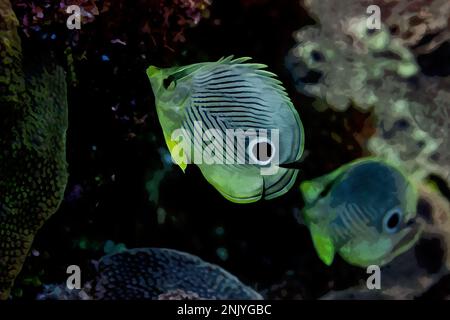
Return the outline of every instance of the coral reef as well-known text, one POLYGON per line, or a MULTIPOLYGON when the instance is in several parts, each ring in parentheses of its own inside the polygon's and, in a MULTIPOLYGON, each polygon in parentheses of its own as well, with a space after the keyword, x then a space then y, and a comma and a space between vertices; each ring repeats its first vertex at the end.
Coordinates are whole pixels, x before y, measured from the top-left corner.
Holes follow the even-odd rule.
POLYGON ((422 1, 418 0, 370 1, 315 1, 305 0, 302 5, 314 16, 318 24, 304 27, 295 33, 297 44, 288 54, 286 63, 295 81, 297 90, 317 99, 313 105, 320 113, 329 108, 340 113, 352 107, 372 115, 365 121, 365 128, 374 127, 371 135, 359 140, 360 145, 369 153, 382 157, 405 168, 410 176, 421 188, 421 204, 418 211, 430 210, 425 233, 413 249, 398 257, 382 269, 382 290, 368 290, 364 280, 360 285, 341 291, 334 290, 325 295, 323 299, 410 299, 422 296, 449 274, 448 253, 449 207, 448 200, 435 190, 424 186, 431 174, 450 184, 450 73, 444 61, 448 60, 450 32, 450 3, 444 0, 422 1), (366 11, 369 5, 378 5, 381 11, 381 25, 379 30, 369 30, 367 23, 370 14, 366 11))
POLYGON ((138 299, 169 300, 196 300, 219 299, 262 299, 260 294, 240 282, 237 278, 218 266, 206 262, 195 256, 186 253, 168 249, 144 248, 127 250, 115 254, 104 256, 98 263, 95 291, 91 280, 82 290, 68 290, 65 285, 48 285, 44 287, 44 291, 37 296, 39 300, 81 300, 93 299, 97 300, 138 299))
MULTIPOLYGON (((67 80, 75 87, 78 81, 75 71, 87 56, 98 56, 98 49, 91 47, 88 40, 98 36, 97 30, 93 30, 94 24, 104 24, 105 33, 101 34, 110 47, 127 47, 129 33, 138 33, 142 39, 146 36, 147 54, 163 51, 173 51, 175 47, 185 41, 184 31, 198 24, 201 18, 208 17, 210 0, 184 1, 149 0, 140 3, 140 8, 127 9, 122 1, 109 1, 79 0, 49 1, 45 0, 27 1, 0 1, 0 51, 1 55, 0 76, 0 120, 1 124, 0 185, 0 297, 7 298, 14 279, 21 269, 36 232, 59 207, 67 181, 66 145, 67 113, 67 92, 66 75, 59 63, 61 57, 48 52, 44 47, 59 53, 65 50, 65 60, 60 64, 68 68, 67 80), (82 29, 70 31, 65 27, 67 16, 66 7, 73 4, 81 7, 82 29), (137 20, 136 24, 125 21, 130 16, 137 20), (134 12, 148 12, 137 17, 134 12), (134 13, 126 15, 128 9, 134 13), (101 15, 108 18, 98 19, 101 15), (35 51, 34 57, 29 50, 35 51)), ((135 110, 126 115, 117 107, 123 118, 133 119, 141 127, 144 120, 135 118, 135 110)), ((106 63, 111 58, 106 54, 100 54, 101 60, 106 63)), ((142 53, 141 59, 148 58, 142 53)), ((157 202, 157 195, 152 195, 157 202)))
POLYGON ((370 152, 401 163, 419 180, 433 173, 450 183, 450 152, 449 122, 450 80, 448 69, 432 64, 444 60, 449 51, 449 27, 450 5, 447 0, 421 1, 364 1, 346 1, 304 1, 305 7, 321 24, 302 28, 296 34, 297 46, 292 49, 287 58, 287 63, 299 91, 323 100, 327 103, 315 103, 319 108, 330 107, 338 111, 346 110, 350 105, 362 110, 373 110, 377 131, 367 144, 370 152), (381 30, 371 30, 367 28, 367 6, 375 4, 381 8, 381 30))
MULTIPOLYGON (((69 6, 76 5, 80 7, 81 28, 80 33, 84 33, 84 28, 95 21, 100 15, 109 17, 108 27, 113 30, 118 30, 120 26, 120 12, 125 11, 128 4, 124 1, 100 0, 67 0, 55 1, 41 0, 27 1, 17 0, 13 1, 14 7, 18 13, 21 28, 27 35, 32 32, 47 30, 57 31, 56 25, 65 25, 69 15, 66 11, 69 6)), ((201 19, 209 16, 209 8, 212 0, 146 0, 137 4, 142 12, 150 13, 151 17, 139 21, 141 31, 151 37, 153 42, 173 50, 172 45, 186 41, 185 30, 198 24, 201 19)), ((114 43, 127 44, 122 39, 112 39, 114 43)), ((71 39, 77 41, 79 37, 71 39)))
POLYGON ((86 283, 83 289, 68 289, 65 284, 61 285, 56 285, 52 284, 48 285, 44 285, 42 292, 37 295, 36 299, 39 300, 93 300, 92 291, 92 287, 91 283, 86 283))
POLYGON ((104 257, 100 260, 98 268, 99 274, 96 289, 96 299, 168 299, 175 296, 202 299, 261 299, 260 295, 252 289, 244 285, 235 277, 218 266, 207 263, 195 256, 174 250, 148 248, 150 249, 133 249, 120 253, 104 257))
POLYGON ((39 57, 38 64, 22 58, 22 46, 17 30, 18 22, 9 1, 1 0, 0 5, 0 52, 1 56, 0 73, 0 220, 0 298, 4 299, 8 297, 10 287, 21 268, 29 250, 35 234, 46 220, 56 211, 62 198, 67 180, 65 142, 67 123, 67 100, 65 74, 61 67, 52 62, 52 56, 41 59, 37 51, 34 58, 39 57))

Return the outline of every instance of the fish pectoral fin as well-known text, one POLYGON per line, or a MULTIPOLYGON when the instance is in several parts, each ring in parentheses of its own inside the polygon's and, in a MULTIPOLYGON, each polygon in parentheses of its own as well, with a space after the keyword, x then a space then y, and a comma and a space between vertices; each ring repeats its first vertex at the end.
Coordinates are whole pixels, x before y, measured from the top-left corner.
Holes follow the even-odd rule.
POLYGON ((181 144, 169 138, 166 138, 166 143, 167 145, 173 161, 182 169, 183 173, 184 173, 187 167, 188 159, 184 149, 181 144))
POLYGON ((310 224, 310 230, 314 246, 319 257, 327 266, 331 265, 334 259, 335 253, 335 248, 332 239, 322 230, 315 224, 310 224))

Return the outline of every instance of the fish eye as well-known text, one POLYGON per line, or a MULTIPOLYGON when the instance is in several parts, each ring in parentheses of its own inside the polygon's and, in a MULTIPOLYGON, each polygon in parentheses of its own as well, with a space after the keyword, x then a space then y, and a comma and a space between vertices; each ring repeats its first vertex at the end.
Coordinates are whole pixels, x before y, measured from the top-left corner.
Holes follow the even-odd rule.
POLYGON ((248 153, 253 162, 260 165, 266 165, 270 163, 274 156, 275 152, 275 148, 273 144, 269 139, 265 138, 257 138, 250 141, 248 148, 248 153))
POLYGON ((170 76, 169 76, 163 80, 163 85, 165 89, 169 89, 170 86, 175 85, 175 79, 172 75, 170 76))
POLYGON ((325 60, 324 56, 323 55, 320 51, 314 50, 312 50, 311 55, 312 59, 316 62, 321 62, 325 60))
POLYGON ((399 226, 401 222, 402 215, 402 211, 400 209, 396 208, 391 210, 385 215, 385 216, 383 220, 383 226, 384 230, 388 233, 393 233, 397 231, 399 226))

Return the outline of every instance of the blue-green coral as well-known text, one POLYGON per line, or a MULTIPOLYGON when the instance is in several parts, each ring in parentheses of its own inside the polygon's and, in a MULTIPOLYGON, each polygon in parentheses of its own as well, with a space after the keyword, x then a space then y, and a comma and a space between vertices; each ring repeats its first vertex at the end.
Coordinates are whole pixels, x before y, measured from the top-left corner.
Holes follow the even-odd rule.
POLYGON ((220 299, 259 300, 263 297, 251 288, 245 285, 237 278, 220 267, 206 262, 196 256, 187 253, 169 249, 153 248, 140 248, 126 250, 121 252, 105 256, 98 261, 95 279, 85 283, 83 288, 76 290, 68 290, 65 284, 59 285, 46 285, 43 292, 37 296, 39 300, 133 300, 137 299, 168 300, 203 300, 220 299))
POLYGON ((368 143, 368 149, 379 156, 404 165, 419 180, 430 174, 435 174, 450 183, 450 139, 449 135, 450 123, 450 79, 449 75, 432 76, 423 71, 418 62, 418 55, 428 54, 433 52, 450 39, 449 24, 450 5, 447 0, 419 1, 407 1, 403 0, 387 1, 383 0, 369 1, 362 0, 324 1, 312 1, 308 0, 303 2, 306 8, 318 21, 321 25, 308 26, 298 31, 295 36, 298 43, 288 55, 287 63, 299 91, 321 99, 327 104, 315 104, 320 107, 326 105, 338 111, 346 110, 350 105, 363 110, 371 110, 375 115, 377 131, 368 143), (366 11, 369 5, 378 5, 381 10, 381 30, 369 30, 366 23, 369 16, 366 11))
POLYGON ((65 150, 65 141, 67 125, 67 100, 65 74, 62 68, 52 62, 28 63, 23 59, 21 41, 17 29, 19 24, 9 1, 1 0, 0 5, 0 185, 0 298, 7 298, 11 287, 26 258, 35 234, 43 224, 57 209, 61 201, 67 180, 67 168, 65 150))
POLYGON ((254 290, 240 282, 237 278, 218 266, 208 263, 193 255, 186 253, 168 249, 144 248, 142 249, 133 249, 112 255, 103 257, 98 265, 99 275, 96 290, 96 299, 158 299, 163 300, 174 299, 261 299, 260 295, 254 290))

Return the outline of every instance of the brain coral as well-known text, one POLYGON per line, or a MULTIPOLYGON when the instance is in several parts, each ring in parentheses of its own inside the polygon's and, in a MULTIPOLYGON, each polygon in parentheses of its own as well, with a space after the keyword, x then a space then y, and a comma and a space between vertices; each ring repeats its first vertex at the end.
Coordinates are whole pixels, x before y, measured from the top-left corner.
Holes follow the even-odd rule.
POLYGON ((13 282, 21 268, 29 250, 35 234, 46 220, 57 210, 63 195, 67 178, 65 146, 67 123, 67 107, 65 74, 63 70, 48 59, 40 60, 40 63, 30 63, 22 58, 22 44, 17 32, 18 23, 9 1, 1 0, 0 5, 0 185, 0 298, 6 299, 13 282))

